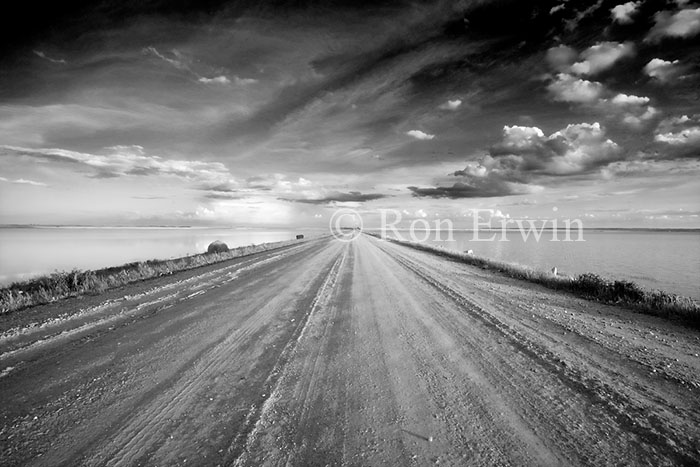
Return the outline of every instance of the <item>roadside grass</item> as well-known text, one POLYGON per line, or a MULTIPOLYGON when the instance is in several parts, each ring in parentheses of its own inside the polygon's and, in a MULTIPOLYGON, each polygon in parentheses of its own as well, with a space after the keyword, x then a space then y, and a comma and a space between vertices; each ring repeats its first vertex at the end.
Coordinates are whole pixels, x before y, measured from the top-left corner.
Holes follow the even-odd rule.
MULTIPOLYGON (((387 238, 387 240, 441 256, 449 258, 484 269, 495 271, 510 277, 536 283, 551 289, 569 292, 586 299, 627 307, 641 313, 682 321, 694 327, 700 328, 700 306, 690 298, 661 291, 650 291, 642 288, 633 282, 622 280, 611 280, 592 273, 586 273, 575 276, 556 275, 548 271, 536 270, 526 266, 493 260, 451 250, 436 246, 387 238)), ((377 234, 368 234, 380 238, 377 234)))
POLYGON ((64 298, 86 294, 95 294, 127 284, 151 278, 169 275, 176 272, 188 270, 290 245, 300 242, 297 240, 286 241, 260 244, 233 248, 225 252, 205 253, 166 260, 152 260, 137 262, 96 270, 82 270, 62 271, 9 285, 0 289, 0 315, 33 306, 53 302, 64 298))

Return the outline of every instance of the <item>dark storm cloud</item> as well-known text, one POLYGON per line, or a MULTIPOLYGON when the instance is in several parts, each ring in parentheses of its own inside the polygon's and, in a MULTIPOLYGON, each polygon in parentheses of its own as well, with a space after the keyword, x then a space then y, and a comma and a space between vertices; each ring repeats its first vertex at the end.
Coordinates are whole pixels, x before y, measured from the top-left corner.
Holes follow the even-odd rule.
POLYGON ((217 193, 237 193, 239 190, 238 186, 231 183, 222 183, 220 184, 207 184, 199 186, 198 189, 204 191, 209 191, 217 193))
POLYGON ((415 197, 446 198, 453 199, 472 198, 496 197, 523 194, 520 192, 514 191, 503 184, 497 185, 486 182, 478 185, 469 185, 465 183, 458 182, 451 186, 443 187, 431 187, 423 188, 412 186, 407 187, 415 197))
POLYGON ((322 205, 322 204, 326 204, 338 202, 365 202, 385 198, 389 195, 374 193, 362 193, 354 191, 349 193, 336 192, 320 198, 306 199, 302 198, 298 199, 284 198, 280 198, 280 200, 298 203, 322 205))
POLYGON ((205 199, 214 200, 232 200, 241 199, 245 198, 246 194, 226 193, 209 193, 203 196, 205 199))

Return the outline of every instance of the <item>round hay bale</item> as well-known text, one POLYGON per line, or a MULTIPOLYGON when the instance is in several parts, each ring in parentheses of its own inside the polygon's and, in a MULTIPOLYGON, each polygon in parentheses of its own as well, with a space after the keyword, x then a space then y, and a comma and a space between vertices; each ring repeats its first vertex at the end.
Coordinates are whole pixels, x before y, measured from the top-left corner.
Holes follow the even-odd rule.
POLYGON ((207 252, 208 253, 220 253, 229 251, 229 248, 224 242, 217 240, 208 245, 207 252))

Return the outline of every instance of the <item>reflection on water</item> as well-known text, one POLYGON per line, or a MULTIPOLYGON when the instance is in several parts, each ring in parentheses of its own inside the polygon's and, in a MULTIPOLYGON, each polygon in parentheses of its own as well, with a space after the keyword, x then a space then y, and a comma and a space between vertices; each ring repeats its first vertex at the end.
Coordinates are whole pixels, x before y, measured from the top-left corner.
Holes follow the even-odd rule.
POLYGON ((271 231, 183 228, 0 228, 0 285, 59 270, 84 269, 94 269, 150 259, 167 259, 205 252, 210 242, 219 239, 232 247, 293 239, 297 232, 287 231, 271 231))

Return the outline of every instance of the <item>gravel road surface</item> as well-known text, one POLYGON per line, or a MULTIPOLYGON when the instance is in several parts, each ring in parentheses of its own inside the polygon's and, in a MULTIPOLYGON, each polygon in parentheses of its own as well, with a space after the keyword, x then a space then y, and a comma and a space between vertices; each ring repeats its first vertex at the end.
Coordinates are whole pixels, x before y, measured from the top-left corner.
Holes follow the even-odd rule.
POLYGON ((143 465, 419 465, 700 465, 700 332, 664 320, 580 299, 362 234, 351 244, 323 238, 132 285, 95 296, 76 298, 0 316, 0 465, 93 465, 120 466, 143 465))

